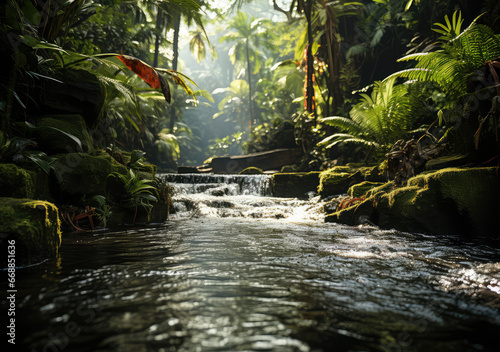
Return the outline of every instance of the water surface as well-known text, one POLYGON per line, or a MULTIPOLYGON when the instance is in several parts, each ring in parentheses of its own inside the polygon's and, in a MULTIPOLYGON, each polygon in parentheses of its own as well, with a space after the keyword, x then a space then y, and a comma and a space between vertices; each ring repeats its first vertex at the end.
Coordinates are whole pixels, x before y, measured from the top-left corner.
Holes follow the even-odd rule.
POLYGON ((303 201, 262 196, 266 191, 262 183, 256 188, 218 182, 193 185, 179 185, 176 199, 177 215, 164 226, 121 231, 116 233, 68 234, 64 236, 59 259, 30 268, 18 269, 18 322, 23 322, 18 332, 19 350, 72 351, 498 351, 497 335, 500 330, 500 251, 485 243, 471 243, 455 237, 440 237, 381 230, 374 227, 351 227, 322 223, 319 200, 303 201))

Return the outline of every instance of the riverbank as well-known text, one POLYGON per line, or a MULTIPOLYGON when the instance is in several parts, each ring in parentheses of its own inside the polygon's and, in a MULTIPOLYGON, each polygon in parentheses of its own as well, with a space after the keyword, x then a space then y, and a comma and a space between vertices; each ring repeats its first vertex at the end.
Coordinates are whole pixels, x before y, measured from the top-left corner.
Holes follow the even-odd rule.
POLYGON ((393 182, 380 182, 383 178, 382 171, 376 167, 359 167, 352 165, 343 167, 336 167, 323 172, 276 174, 272 177, 274 190, 283 196, 288 189, 292 192, 300 192, 304 198, 308 192, 316 192, 329 201, 324 208, 327 215, 325 221, 351 225, 370 224, 385 229, 395 229, 408 232, 427 233, 437 235, 461 235, 499 238, 498 200, 500 199, 500 184, 497 167, 460 167, 446 168, 436 171, 428 171, 409 179, 404 185, 397 185, 393 182))

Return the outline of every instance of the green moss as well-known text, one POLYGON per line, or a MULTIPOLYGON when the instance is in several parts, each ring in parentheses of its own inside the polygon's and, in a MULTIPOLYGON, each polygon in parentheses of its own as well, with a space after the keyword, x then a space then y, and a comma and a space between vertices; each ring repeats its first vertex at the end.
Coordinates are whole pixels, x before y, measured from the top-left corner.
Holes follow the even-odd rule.
POLYGON ((33 181, 34 176, 27 171, 13 164, 0 164, 0 196, 3 197, 26 198, 33 198, 35 195, 35 185, 33 181))
POLYGON ((385 170, 385 164, 380 164, 367 169, 364 173, 364 177, 366 181, 375 182, 385 182, 387 181, 384 170, 385 170))
POLYGON ((149 174, 150 178, 152 176, 153 178, 156 174, 157 170, 157 166, 153 164, 143 162, 142 165, 138 166, 134 166, 133 169, 139 171, 149 174))
POLYGON ((282 167, 280 171, 282 173, 289 173, 298 172, 299 170, 299 169, 298 165, 286 165, 282 167))
POLYGON ((273 195, 279 197, 292 197, 305 198, 309 192, 316 192, 319 182, 319 178, 320 172, 316 172, 303 173, 277 173, 273 175, 271 179, 273 191, 273 195))
POLYGON ((471 226, 481 232, 491 231, 494 227, 491 223, 498 217, 498 201, 500 198, 500 183, 496 168, 447 168, 431 173, 417 176, 408 181, 408 185, 416 185, 422 187, 431 187, 439 190, 441 198, 454 203, 461 216, 469 219, 471 226))
POLYGON ((93 142, 87 130, 87 127, 85 121, 82 116, 75 114, 66 114, 62 115, 43 116, 37 126, 40 128, 37 138, 41 147, 48 152, 55 154, 69 151, 80 152, 82 151, 89 152, 93 150, 93 142), (60 130, 76 137, 80 140, 82 149, 77 142, 66 135, 52 128, 60 130))
POLYGON ((360 172, 364 175, 367 171, 373 169, 374 166, 367 166, 366 164, 360 163, 348 163, 347 165, 341 166, 335 166, 332 168, 328 170, 328 171, 336 173, 351 173, 351 174, 359 171, 360 172))
MULTIPOLYGON (((61 239, 60 222, 57 207, 50 202, 27 199, 13 198, 0 198, 0 232, 8 234, 7 238, 2 238, 1 242, 9 239, 15 239, 16 243, 16 258, 20 261, 28 263, 55 256, 61 243, 61 239)), ((2 242, 2 247, 6 244, 2 242)))
POLYGON ((333 221, 353 225, 364 212, 379 226, 385 228, 395 228, 399 230, 411 232, 422 232, 438 234, 455 234, 490 236, 498 236, 498 208, 497 204, 500 197, 500 184, 496 168, 449 168, 430 173, 421 174, 408 180, 407 186, 393 189, 393 183, 387 183, 368 191, 366 195, 367 199, 359 206, 349 208, 327 216, 326 221, 333 221), (374 210, 370 213, 369 207, 363 210, 365 203, 372 203, 374 210))
POLYGON ((74 196, 74 198, 79 198, 85 194, 90 195, 100 194, 105 196, 105 182, 108 175, 113 172, 124 174, 128 173, 126 167, 114 160, 110 155, 106 154, 98 156, 93 156, 82 153, 69 153, 67 154, 58 156, 56 160, 53 164, 55 170, 54 174, 60 190, 59 199, 67 201, 66 196, 74 196))
POLYGON ((369 191, 382 185, 383 185, 383 183, 375 182, 363 181, 363 182, 356 184, 352 186, 347 190, 347 194, 352 197, 355 198, 360 198, 366 195, 369 191))
POLYGON ((351 174, 346 172, 337 172, 335 168, 339 168, 338 166, 334 168, 321 173, 319 178, 318 193, 323 197, 345 193, 349 187, 348 180, 351 174))
POLYGON ((464 165, 468 162, 469 156, 465 155, 461 155, 457 155, 445 156, 429 160, 425 165, 425 170, 436 170, 464 165))
POLYGON ((377 187, 375 187, 368 191, 366 195, 367 198, 377 196, 379 196, 388 192, 389 192, 394 189, 395 185, 393 181, 389 182, 384 183, 377 187))
POLYGON ((248 167, 246 168, 240 172, 238 173, 242 175, 249 174, 247 175, 256 174, 264 174, 263 170, 259 168, 255 167, 248 167))

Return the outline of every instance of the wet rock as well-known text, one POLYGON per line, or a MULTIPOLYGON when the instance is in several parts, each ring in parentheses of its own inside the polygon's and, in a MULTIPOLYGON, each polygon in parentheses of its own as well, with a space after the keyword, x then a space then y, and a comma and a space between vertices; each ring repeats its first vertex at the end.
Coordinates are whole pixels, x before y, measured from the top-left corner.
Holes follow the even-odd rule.
POLYGON ((228 201, 210 201, 206 203, 208 204, 207 205, 214 208, 231 208, 235 206, 230 202, 228 201))
MULTIPOLYGON (((3 253, 7 253, 8 240, 15 240, 15 251, 16 265, 25 265, 38 262, 42 260, 55 257, 57 255, 61 240, 60 222, 57 207, 51 203, 44 201, 21 198, 5 198, 0 198, 0 248, 3 253)), ((2 260, 6 260, 7 256, 4 255, 2 260)))
POLYGON ((276 197, 287 197, 308 198, 308 192, 316 192, 319 184, 319 178, 320 172, 310 172, 308 173, 277 173, 273 175, 271 179, 273 194, 276 197))
POLYGON ((200 173, 199 169, 197 167, 189 166, 178 166, 177 172, 180 174, 185 174, 200 173))
POLYGON ((263 170, 259 168, 255 167, 248 167, 246 168, 240 172, 238 173, 241 175, 245 175, 260 174, 264 174, 263 170))

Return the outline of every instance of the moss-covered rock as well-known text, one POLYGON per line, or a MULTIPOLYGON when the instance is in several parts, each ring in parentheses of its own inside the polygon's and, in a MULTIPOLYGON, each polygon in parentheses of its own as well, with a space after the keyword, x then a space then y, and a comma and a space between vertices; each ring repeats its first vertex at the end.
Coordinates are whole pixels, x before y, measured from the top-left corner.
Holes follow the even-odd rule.
POLYGON ((349 187, 364 180, 363 179, 362 173, 358 171, 353 174, 346 172, 337 172, 343 167, 335 167, 321 173, 319 180, 318 193, 324 198, 330 196, 342 194, 346 193, 349 187))
POLYGON ((277 173, 273 175, 271 179, 273 192, 273 195, 277 197, 289 197, 306 198, 308 192, 316 192, 319 184, 319 178, 320 172, 316 172, 303 173, 277 173))
POLYGON ((48 175, 42 169, 28 170, 24 169, 14 164, 0 164, 0 197, 26 198, 42 200, 50 200, 48 175))
POLYGON ((352 225, 362 216, 370 217, 370 221, 384 228, 394 228, 402 231, 441 234, 455 234, 489 236, 497 237, 500 235, 497 203, 500 198, 500 182, 496 172, 496 168, 474 168, 468 169, 448 168, 436 172, 419 175, 409 180, 407 186, 394 189, 390 183, 370 190, 367 194, 367 198, 361 205, 343 210, 327 216, 326 221, 340 222, 352 225))
POLYGON ((156 165, 145 162, 144 162, 140 164, 142 165, 136 165, 132 168, 135 170, 136 170, 141 173, 146 174, 149 176, 147 178, 149 179, 155 176, 157 172, 157 167, 156 165))
POLYGON ((44 88, 45 92, 50 92, 50 94, 43 94, 43 98, 40 104, 41 114, 77 114, 83 116, 88 127, 94 126, 101 116, 106 96, 106 88, 96 75, 86 70, 82 70, 70 68, 65 68, 58 70, 55 74, 55 78, 61 82, 46 79, 44 88))
POLYGON ((0 247, 3 253, 7 253, 6 249, 8 241, 15 240, 16 262, 17 265, 25 265, 56 256, 61 242, 60 222, 56 206, 49 202, 22 198, 0 198, 0 247))
POLYGON ((21 168, 14 164, 0 164, 0 197, 27 198, 34 198, 35 192, 35 186, 32 175, 28 171, 21 168))
POLYGON ((299 165, 286 165, 281 168, 280 173, 288 173, 299 172, 300 170, 300 169, 299 165))
POLYGON ((248 167, 243 170, 239 172, 239 174, 244 175, 260 174, 264 174, 263 170, 259 168, 255 167, 248 167))
POLYGON ((353 226, 368 223, 373 225, 373 220, 375 212, 375 207, 372 198, 364 200, 360 203, 356 203, 349 207, 332 213, 325 216, 325 222, 335 222, 353 226))
POLYGON ((470 158, 466 155, 461 155, 457 155, 445 156, 429 160, 425 165, 425 170, 430 171, 438 170, 446 168, 455 167, 461 166, 467 164, 470 158))
POLYGON ((371 190, 380 186, 384 184, 385 183, 375 182, 363 181, 363 182, 356 184, 355 184, 348 189, 347 192, 348 195, 354 198, 360 198, 364 196, 371 190))
POLYGON ((500 199, 500 179, 498 175, 498 169, 493 167, 487 168, 453 168, 443 169, 436 172, 420 175, 413 178, 408 181, 408 187, 415 186, 430 189, 436 189, 444 203, 453 203, 459 213, 460 218, 464 221, 467 226, 466 231, 485 234, 488 232, 493 232, 492 234, 500 235, 498 228, 500 221, 498 217, 498 203, 500 199))
POLYGON ((58 156, 55 162, 53 163, 56 186, 53 193, 55 198, 65 202, 77 200, 84 195, 105 195, 105 182, 108 175, 113 172, 117 172, 123 174, 127 174, 127 168, 123 165, 119 163, 108 154, 93 156, 82 153, 69 153, 67 154, 58 156))
POLYGON ((72 152, 89 152, 93 150, 93 142, 87 130, 87 125, 82 115, 72 114, 57 115, 45 116, 41 118, 37 125, 38 129, 37 136, 37 140, 41 148, 48 153, 53 154, 72 152), (58 129, 79 139, 80 143, 63 133, 59 132, 58 129))
POLYGON ((366 181, 373 182, 386 182, 386 178, 384 172, 385 164, 380 164, 382 165, 377 165, 367 169, 364 173, 364 178, 366 181))

